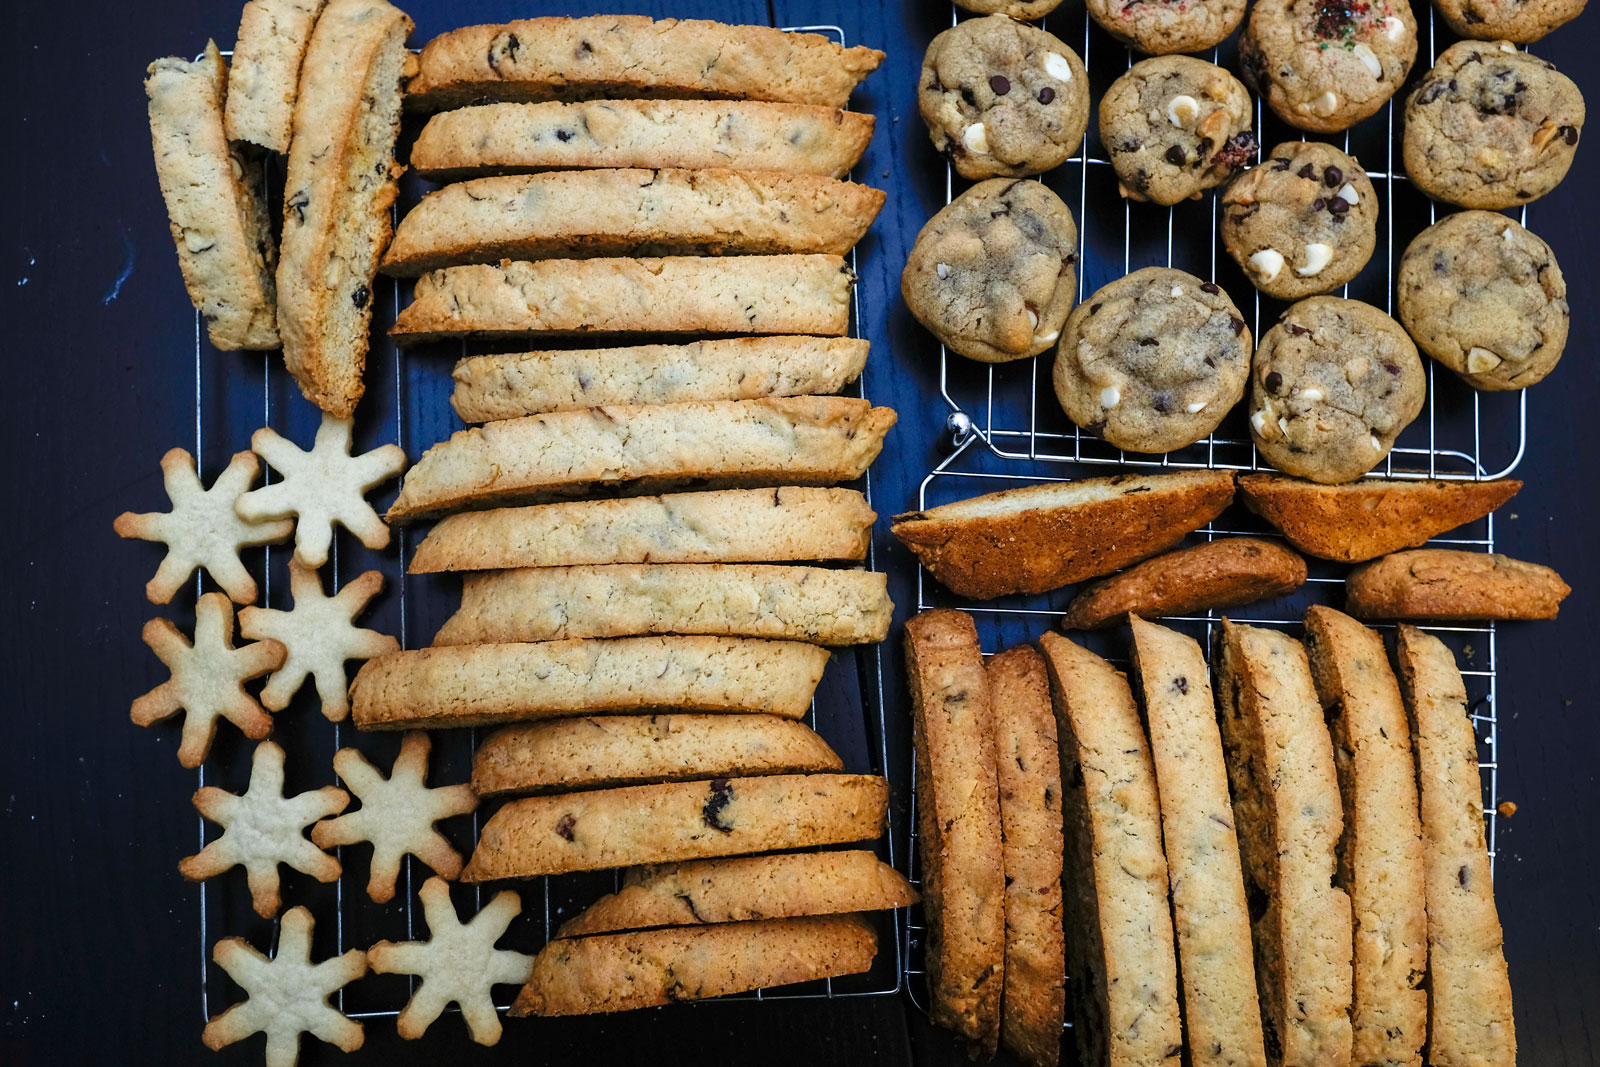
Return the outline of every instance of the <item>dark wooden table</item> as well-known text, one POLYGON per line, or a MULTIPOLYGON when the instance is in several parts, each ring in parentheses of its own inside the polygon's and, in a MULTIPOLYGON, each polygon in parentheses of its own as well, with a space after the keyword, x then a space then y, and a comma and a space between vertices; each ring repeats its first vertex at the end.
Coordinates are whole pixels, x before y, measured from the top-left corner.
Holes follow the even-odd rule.
MULTIPOLYGON (((10 350, 0 429, 5 469, 0 653, 11 692, 0 726, 0 1055, 8 1063, 259 1062, 260 1038, 214 1057, 200 1046, 202 972, 197 889, 176 876, 175 860, 198 848, 191 773, 175 763, 171 730, 157 736, 128 724, 128 702, 164 676, 137 636, 153 609, 141 590, 160 552, 115 541, 109 523, 120 510, 164 508, 155 464, 166 448, 195 442, 194 320, 181 287, 151 164, 140 79, 149 59, 233 40, 237 3, 176 0, 158 5, 27 3, 8 6, 5 206, 0 285, 10 350)), ((1501 551, 1557 566, 1575 588, 1559 622, 1500 628, 1501 795, 1518 803, 1516 818, 1501 821, 1497 880, 1524 1064, 1594 1064, 1600 1011, 1600 912, 1595 755, 1600 749, 1594 694, 1596 451, 1600 436, 1600 379, 1594 368, 1597 150, 1589 147, 1564 185, 1535 207, 1533 225, 1560 254, 1572 292, 1573 336, 1561 371, 1529 395, 1528 447, 1517 474, 1528 482, 1496 526, 1501 551)), ((913 502, 919 480, 945 453, 934 346, 898 302, 898 273, 915 232, 944 198, 944 168, 925 141, 913 95, 923 47, 950 19, 945 3, 721 0, 692 6, 623 1, 611 9, 782 25, 840 24, 850 42, 884 47, 890 57, 854 100, 880 124, 856 178, 890 190, 889 202, 859 254, 864 329, 874 344, 866 392, 902 415, 872 476, 876 506, 886 516, 913 502)), ((901 995, 858 999, 691 1005, 621 1016, 513 1024, 492 1051, 467 1044, 458 1019, 447 1017, 420 1042, 400 1042, 387 1020, 371 1023, 356 1062, 591 1063, 961 1063, 966 1058, 901 995)), ((408 3, 420 42, 456 24, 567 12, 549 2, 408 3)), ((1593 14, 1536 47, 1588 90, 1596 89, 1593 14)), ((449 431, 444 361, 393 402, 435 411, 410 429, 422 445, 449 431)), ((247 439, 256 414, 207 400, 209 425, 225 428, 203 450, 209 478, 247 439)), ((916 571, 879 524, 877 548, 905 616, 916 571)), ((260 397, 262 360, 209 353, 205 373, 249 379, 260 397)), ((282 391, 275 419, 305 441, 316 416, 282 391)), ((890 656, 889 745, 906 751, 904 707, 890 656)), ((340 1054, 307 1039, 302 1063, 335 1063, 340 1054)), ((248 751, 226 741, 221 754, 237 769, 248 751)), ((1131 266, 1164 261, 1140 243, 1131 266)), ((380 621, 394 626, 392 596, 377 608, 380 621)), ((1096 29, 1093 44, 1106 57, 1111 42, 1096 29)))

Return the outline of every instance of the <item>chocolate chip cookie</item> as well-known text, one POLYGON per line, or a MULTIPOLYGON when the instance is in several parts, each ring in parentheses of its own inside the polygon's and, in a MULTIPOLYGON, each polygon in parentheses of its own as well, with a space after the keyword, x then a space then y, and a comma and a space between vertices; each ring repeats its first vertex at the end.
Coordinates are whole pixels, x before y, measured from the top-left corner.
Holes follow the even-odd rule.
POLYGON ((1112 282, 1081 303, 1067 321, 1054 368, 1054 390, 1064 410, 1076 424, 1124 450, 1157 454, 1180 448, 1208 435, 1243 395, 1250 362, 1252 337, 1237 307, 1219 286, 1172 267, 1148 267, 1112 282))
POLYGON ((1066 161, 1081 144, 1088 120, 1089 96, 1087 73, 1079 56, 1060 39, 1035 27, 1000 14, 964 21, 934 38, 925 56, 918 96, 920 110, 936 149, 949 155, 958 173, 970 179, 1037 175, 1066 161))
POLYGON ((1517 390, 1540 381, 1556 366, 1568 335, 1570 313, 1563 275, 1548 244, 1511 219, 1493 212, 1467 211, 1449 216, 1420 233, 1403 254, 1398 276, 1400 318, 1422 349, 1479 390, 1517 390))
POLYGON ((1224 191, 1221 231, 1226 249, 1260 291, 1284 299, 1296 299, 1336 288, 1356 277, 1374 251, 1379 207, 1374 189, 1358 161, 1333 146, 1318 142, 1292 141, 1276 146, 1260 164, 1237 176, 1224 191))
POLYGON ((1406 0, 1257 0, 1240 46, 1241 69, 1245 79, 1289 125, 1317 132, 1341 131, 1377 111, 1403 84, 1417 51, 1417 23, 1406 0))
POLYGON ((1290 307, 1264 336, 1253 360, 1250 424, 1254 441, 1262 456, 1283 472, 1327 484, 1349 482, 1370 470, 1387 455, 1399 433, 1418 415, 1425 399, 1426 380, 1417 349, 1400 325, 1377 308, 1358 301, 1323 296, 1309 298, 1290 307))
POLYGON ((1041 182, 996 178, 974 185, 931 219, 918 236, 901 277, 902 294, 914 316, 953 351, 983 362, 1006 362, 1041 353, 1057 340, 1076 295, 1077 230, 1068 207, 1041 182))
POLYGON ((1537 41, 1556 28, 1577 17, 1584 9, 1586 0, 1437 0, 1436 6, 1453 31, 1460 36, 1488 41, 1507 40, 1522 43, 1537 41))
POLYGON ((1246 7, 1246 0, 1088 0, 1087 7, 1094 19, 1115 38, 1144 53, 1155 55, 1199 52, 1213 47, 1230 35, 1242 20, 1246 7))
POLYGON ((965 10, 980 14, 1003 14, 1016 19, 1030 21, 1040 19, 1055 9, 1062 0, 957 0, 957 6, 965 10))
POLYGON ((1108 89, 1100 104, 1100 134, 1126 197, 1171 205, 1224 181, 1257 152, 1258 141, 1251 129, 1253 109, 1249 94, 1239 81, 1217 65, 1187 56, 1163 56, 1136 63, 1108 89))
POLYGON ((1462 41, 1446 50, 1413 92, 1406 106, 1403 154, 1407 172, 1419 188, 1432 197, 1466 207, 1496 209, 1520 205, 1546 194, 1564 178, 1574 157, 1585 117, 1585 104, 1577 86, 1547 61, 1518 50, 1508 42, 1462 41))

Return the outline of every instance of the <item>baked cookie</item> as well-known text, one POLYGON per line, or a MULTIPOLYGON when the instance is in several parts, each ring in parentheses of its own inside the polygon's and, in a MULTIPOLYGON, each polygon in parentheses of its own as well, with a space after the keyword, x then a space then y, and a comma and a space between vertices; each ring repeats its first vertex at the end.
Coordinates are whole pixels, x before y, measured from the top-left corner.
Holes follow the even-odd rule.
POLYGON ((1243 395, 1251 353, 1251 335, 1238 309, 1218 285, 1173 268, 1148 267, 1110 283, 1080 305, 1068 319, 1052 377, 1057 398, 1073 422, 1120 448, 1143 453, 1162 453, 1186 446, 1208 435, 1243 395))
POLYGON ((1242 76, 1289 125, 1318 132, 1341 131, 1377 111, 1403 84, 1417 51, 1417 23, 1406 0, 1263 0, 1255 5, 1239 48, 1242 76))
POLYGON ((1235 178, 1224 192, 1221 231, 1225 248, 1259 290, 1273 296, 1292 300, 1338 288, 1354 278, 1367 263, 1375 247, 1378 201, 1372 185, 1358 161, 1331 145, 1318 142, 1292 141, 1276 146, 1261 163, 1235 178))
POLYGON ((943 344, 962 355, 985 362, 1008 362, 1044 352, 1059 336, 1076 294, 1077 231, 1070 210, 1044 183, 996 178, 973 186, 932 218, 919 233, 902 274, 901 290, 909 309, 943 344))
POLYGON ((1016 19, 1029 21, 1041 19, 1059 6, 1061 0, 957 0, 957 6, 965 10, 980 14, 1002 14, 1016 19))
POLYGON ((1100 135, 1119 178, 1121 191, 1127 198, 1171 205, 1224 181, 1257 152, 1260 143, 1251 128, 1253 106, 1248 91, 1235 77, 1216 65, 1187 56, 1164 56, 1136 63, 1112 84, 1099 103, 1100 135))
POLYGON ((1358 301, 1329 297, 1313 297, 1291 306, 1263 338, 1253 361, 1250 423, 1255 444, 1268 461, 1285 472, 1329 485, 1352 481, 1372 468, 1387 455, 1400 431, 1421 412, 1427 383, 1416 347, 1399 325, 1377 308, 1358 301))
POLYGON ((1087 9, 1098 24, 1114 37, 1131 47, 1147 54, 1160 55, 1197 52, 1212 48, 1230 35, 1242 20, 1246 7, 1246 0, 1087 0, 1087 9))
POLYGON ((1446 50, 1411 95, 1406 106, 1403 152, 1406 169, 1416 186, 1433 198, 1472 208, 1495 209, 1514 207, 1545 195, 1564 178, 1572 162, 1585 118, 1585 104, 1577 86, 1547 61, 1520 51, 1508 42, 1462 41, 1446 50))
POLYGON ((1347 580, 1347 610, 1356 617, 1366 619, 1420 619, 1446 621, 1476 621, 1502 619, 1553 619, 1572 589, 1550 568, 1497 554, 1447 549, 1417 549, 1390 554, 1351 570, 1347 580))
POLYGON ((1073 599, 1062 621, 1063 629, 1098 629, 1132 619, 1190 615, 1287 595, 1306 582, 1306 561, 1279 544, 1252 538, 1230 537, 1163 554, 1087 587, 1073 599))
POLYGON ((1526 43, 1539 40, 1554 29, 1577 17, 1584 9, 1586 0, 1437 0, 1437 9, 1455 33, 1461 36, 1489 41, 1504 40, 1526 43))
POLYGON ((934 38, 925 55, 918 95, 920 110, 936 149, 948 154, 959 174, 970 179, 1037 175, 1066 161, 1082 142, 1088 121, 1089 93, 1087 74, 1080 57, 1060 39, 1041 29, 999 14, 960 23, 934 38))
POLYGON ((1420 233, 1403 255, 1398 274, 1399 317, 1424 351, 1450 368, 1478 390, 1515 390, 1541 381, 1559 361, 1568 335, 1570 316, 1565 280, 1548 244, 1501 213, 1468 211, 1451 215, 1420 233))

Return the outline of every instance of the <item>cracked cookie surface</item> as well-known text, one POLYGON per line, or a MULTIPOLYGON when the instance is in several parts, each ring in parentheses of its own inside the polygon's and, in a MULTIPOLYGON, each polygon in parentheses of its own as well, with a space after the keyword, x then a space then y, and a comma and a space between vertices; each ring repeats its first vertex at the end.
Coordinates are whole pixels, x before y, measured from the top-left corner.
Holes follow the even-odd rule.
POLYGON ((1341 131, 1375 112, 1403 85, 1417 51, 1417 23, 1406 0, 1261 0, 1254 6, 1240 48, 1240 64, 1246 83, 1258 92, 1283 120, 1298 128, 1321 132, 1341 131))
POLYGON ((1585 118, 1585 104, 1577 86, 1549 62, 1516 49, 1510 42, 1462 41, 1446 50, 1412 93, 1406 106, 1403 154, 1407 172, 1420 189, 1436 199, 1472 208, 1500 209, 1520 205, 1547 194, 1566 176, 1576 151, 1585 118))
POLYGON ((1246 8, 1245 0, 1087 0, 1087 8, 1097 23, 1115 38, 1142 52, 1155 55, 1204 51, 1218 44, 1231 34, 1241 21, 1246 8))
POLYGON ((1065 411, 1076 424, 1125 450, 1154 454, 1178 449, 1208 435, 1243 395, 1250 364, 1251 335, 1236 306, 1219 286, 1179 270, 1152 266, 1112 282, 1082 303, 1068 319, 1054 369, 1055 392, 1065 411))
POLYGON ((1451 215, 1420 233, 1403 254, 1398 274, 1399 316, 1422 349, 1475 387, 1484 390, 1516 390, 1540 381, 1554 368, 1566 344, 1570 315, 1565 281, 1550 247, 1541 239, 1501 213, 1468 211, 1451 215))
POLYGON ((976 184, 933 217, 918 235, 901 278, 902 294, 914 316, 947 346, 962 355, 985 362, 1006 362, 1041 353, 1057 340, 1076 294, 1077 231, 1070 211, 1059 197, 1039 182, 998 178, 976 184))
POLYGON ((1377 308, 1358 301, 1323 296, 1306 299, 1290 307, 1262 339, 1252 364, 1251 428, 1253 440, 1265 459, 1284 472, 1325 484, 1349 482, 1370 470, 1386 457, 1399 433, 1419 414, 1425 397, 1425 374, 1415 346, 1400 325, 1377 308))
POLYGON ((1041 29, 999 14, 962 22, 934 38, 924 58, 918 97, 920 111, 937 151, 948 154, 957 171, 968 179, 1031 176, 1052 168, 1067 160, 1082 142, 1089 113, 1088 77, 1080 57, 1061 40, 1041 29))
POLYGON ((1292 141, 1276 146, 1260 164, 1235 178, 1223 194, 1222 237, 1227 250, 1258 289, 1275 297, 1295 299, 1335 289, 1357 276, 1374 251, 1379 208, 1375 191, 1358 161, 1329 144, 1292 141))
POLYGON ((1460 36, 1491 41, 1503 39, 1523 43, 1537 41, 1554 29, 1577 17, 1584 9, 1586 0, 1437 0, 1436 6, 1453 31, 1460 36))
POLYGON ((1258 141, 1251 129, 1253 106, 1246 88, 1228 72, 1213 64, 1185 56, 1164 56, 1136 63, 1110 86, 1100 104, 1100 134, 1126 197, 1171 205, 1222 182, 1256 153, 1258 141))

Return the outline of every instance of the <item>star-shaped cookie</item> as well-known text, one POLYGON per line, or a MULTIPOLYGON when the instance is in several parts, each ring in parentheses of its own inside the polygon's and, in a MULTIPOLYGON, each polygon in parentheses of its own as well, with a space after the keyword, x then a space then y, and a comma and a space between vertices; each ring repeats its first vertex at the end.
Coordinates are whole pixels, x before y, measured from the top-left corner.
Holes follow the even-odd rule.
POLYGON ((295 557, 313 569, 327 561, 335 523, 346 527, 368 548, 381 549, 389 543, 390 530, 365 499, 365 492, 399 473, 405 466, 404 451, 392 443, 355 457, 350 454, 353 419, 324 415, 309 453, 269 428, 258 429, 252 437, 252 449, 283 476, 281 481, 243 494, 234 504, 238 516, 251 523, 297 516, 295 557))
POLYGON ((283 915, 276 954, 269 959, 240 937, 221 939, 213 948, 212 958, 246 993, 248 998, 207 1022, 201 1040, 214 1051, 262 1031, 267 1035, 265 1059, 266 1067, 294 1067, 298 1059, 300 1033, 307 1032, 349 1054, 363 1046, 363 1028, 327 1003, 334 993, 367 972, 366 953, 353 948, 340 956, 314 964, 309 961, 313 920, 307 908, 296 906, 283 915))
POLYGON ((306 825, 342 811, 349 802, 348 794, 338 787, 328 786, 287 798, 283 796, 285 751, 275 743, 267 740, 256 747, 247 791, 239 796, 209 785, 194 793, 193 803, 204 817, 223 826, 225 831, 198 854, 179 861, 179 870, 189 880, 203 880, 238 865, 244 865, 255 911, 265 918, 275 916, 280 904, 278 863, 285 863, 326 883, 335 880, 342 871, 339 862, 303 836, 306 825))
POLYGON ((334 769, 363 805, 358 810, 313 827, 312 840, 321 848, 365 842, 373 843, 368 889, 370 898, 381 904, 392 899, 403 855, 411 853, 445 879, 455 879, 463 868, 460 854, 432 827, 435 821, 475 810, 478 799, 467 784, 428 789, 425 783, 430 742, 425 731, 407 732, 389 778, 385 778, 360 752, 352 748, 340 749, 334 756, 334 769))
POLYGON ((287 659, 268 681, 261 694, 262 705, 275 712, 284 709, 309 675, 314 678, 326 718, 337 721, 345 718, 349 713, 348 686, 345 663, 353 658, 362 660, 399 649, 396 638, 354 625, 354 619, 383 587, 382 574, 375 570, 364 573, 331 597, 324 595, 318 571, 291 558, 289 566, 293 610, 287 611, 250 606, 239 613, 240 633, 249 638, 279 640, 287 649, 287 659))
POLYGON ((433 876, 424 883, 419 893, 431 938, 425 942, 377 942, 367 953, 373 972, 417 975, 423 980, 397 1018, 398 1033, 405 1039, 418 1039, 450 1003, 458 1003, 473 1040, 481 1045, 495 1045, 503 1030, 491 996, 493 984, 524 984, 532 974, 533 956, 493 947, 520 910, 520 897, 513 891, 502 891, 468 923, 461 923, 451 900, 447 881, 433 876))
POLYGON ((172 673, 169 680, 132 702, 131 720, 145 727, 184 711, 185 715, 178 753, 179 762, 186 767, 198 767, 209 753, 219 717, 227 719, 253 740, 267 736, 273 721, 241 684, 283 666, 287 649, 276 640, 263 640, 237 648, 233 647, 234 617, 231 603, 222 593, 207 593, 198 599, 193 644, 169 620, 158 618, 145 623, 143 640, 172 673))
POLYGON ((123 513, 114 520, 114 530, 119 536, 166 543, 168 552, 145 590, 151 603, 167 604, 197 567, 204 567, 235 602, 252 603, 257 595, 257 584, 237 557, 240 548, 282 541, 294 530, 294 522, 278 517, 271 521, 242 518, 235 510, 236 501, 248 490, 260 466, 253 452, 238 452, 208 490, 202 486, 192 456, 182 448, 173 448, 161 460, 165 490, 172 504, 171 512, 123 513))

